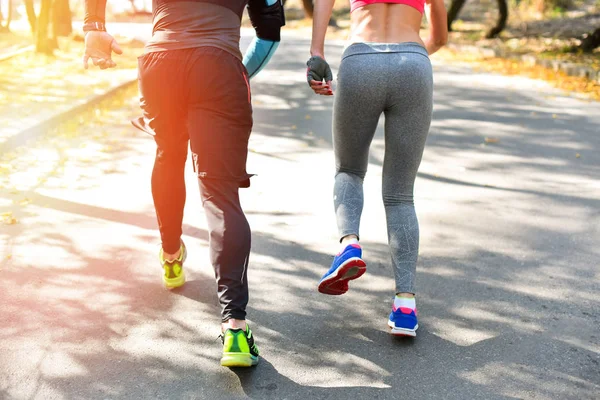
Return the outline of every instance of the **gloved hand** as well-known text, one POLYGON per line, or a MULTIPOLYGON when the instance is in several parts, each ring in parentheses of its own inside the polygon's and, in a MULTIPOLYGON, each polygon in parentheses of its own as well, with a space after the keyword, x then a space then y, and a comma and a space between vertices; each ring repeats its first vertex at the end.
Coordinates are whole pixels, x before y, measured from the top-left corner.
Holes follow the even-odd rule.
POLYGON ((307 78, 308 84, 312 80, 319 82, 323 81, 330 82, 333 80, 332 72, 329 65, 326 60, 318 56, 312 56, 307 62, 307 78))
POLYGON ((307 62, 307 81, 309 85, 317 94, 326 95, 333 95, 331 88, 331 82, 333 79, 331 68, 325 59, 319 56, 312 56, 307 62), (325 84, 323 84, 322 80, 325 80, 325 84))
POLYGON ((83 65, 85 69, 88 69, 88 63, 91 58, 94 65, 104 69, 116 67, 116 63, 112 60, 111 56, 113 52, 120 55, 122 51, 120 47, 112 36, 106 32, 102 31, 90 31, 85 34, 85 47, 83 59, 83 65))

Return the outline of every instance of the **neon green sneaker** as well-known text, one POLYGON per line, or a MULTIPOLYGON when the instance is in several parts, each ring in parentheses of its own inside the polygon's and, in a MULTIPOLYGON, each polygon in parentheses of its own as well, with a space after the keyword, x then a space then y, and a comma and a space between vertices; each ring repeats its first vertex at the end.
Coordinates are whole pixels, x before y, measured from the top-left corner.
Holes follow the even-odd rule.
POLYGON ((182 240, 181 245, 179 258, 172 261, 168 261, 164 259, 164 252, 162 247, 159 252, 159 261, 164 271, 163 278, 163 282, 166 288, 169 289, 180 287, 185 284, 185 273, 183 269, 183 264, 187 256, 187 250, 182 240))
POLYGON ((227 367, 250 367, 258 364, 259 358, 259 352, 258 348, 255 344, 253 335, 248 325, 247 324, 246 330, 238 329, 227 329, 221 336, 223 343, 223 355, 221 361, 221 365, 227 367))

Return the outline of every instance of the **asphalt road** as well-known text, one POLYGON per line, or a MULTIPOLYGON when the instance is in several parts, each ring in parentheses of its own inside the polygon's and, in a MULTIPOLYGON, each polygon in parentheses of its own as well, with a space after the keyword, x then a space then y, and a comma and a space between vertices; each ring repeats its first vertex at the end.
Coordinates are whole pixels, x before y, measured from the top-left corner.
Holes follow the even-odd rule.
MULTIPOLYGON (((343 296, 323 296, 315 288, 337 249, 332 199, 331 98, 313 96, 303 80, 309 41, 286 36, 272 63, 252 83, 255 123, 248 164, 249 171, 257 174, 250 189, 243 190, 242 200, 254 233, 249 275, 251 295, 249 318, 263 356, 260 365, 250 370, 231 370, 220 367, 219 319, 213 274, 208 258, 206 226, 191 166, 187 170, 188 195, 184 232, 189 252, 187 285, 173 293, 162 289, 156 255, 159 242, 149 189, 154 143, 130 127, 127 119, 139 114, 135 95, 121 108, 105 113, 104 136, 95 139, 93 129, 82 125, 80 138, 59 142, 67 159, 57 175, 35 185, 16 178, 19 195, 3 191, 0 202, 7 210, 22 195, 31 202, 15 211, 20 223, 0 226, 2 257, 0 287, 0 399, 395 399, 600 399, 600 153, 600 104, 576 99, 554 90, 542 82, 472 71, 466 66, 445 64, 435 59, 435 103, 434 120, 416 185, 416 204, 421 226, 421 249, 418 272, 419 335, 414 341, 390 337, 386 326, 394 285, 386 244, 385 220, 380 195, 383 140, 381 125, 371 151, 361 235, 369 271, 343 296)), ((41 141, 22 153, 38 160, 51 145, 41 141)), ((332 42, 325 51, 335 69, 343 47, 332 42)))

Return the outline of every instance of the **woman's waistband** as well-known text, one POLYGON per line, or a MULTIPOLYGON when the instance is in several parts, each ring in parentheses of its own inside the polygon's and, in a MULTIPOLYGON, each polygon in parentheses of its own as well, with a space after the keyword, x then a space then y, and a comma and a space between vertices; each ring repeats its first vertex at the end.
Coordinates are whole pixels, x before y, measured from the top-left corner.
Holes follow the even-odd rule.
POLYGON ((419 43, 415 42, 389 43, 362 42, 351 44, 343 51, 342 60, 347 57, 364 54, 393 53, 413 53, 420 54, 426 57, 429 57, 428 53, 425 47, 419 43))

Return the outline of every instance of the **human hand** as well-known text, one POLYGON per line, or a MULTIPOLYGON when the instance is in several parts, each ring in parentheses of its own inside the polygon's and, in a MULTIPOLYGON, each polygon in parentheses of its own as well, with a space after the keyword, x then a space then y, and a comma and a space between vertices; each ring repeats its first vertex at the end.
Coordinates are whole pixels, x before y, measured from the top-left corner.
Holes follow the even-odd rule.
POLYGON ((329 96, 333 95, 333 92, 331 88, 331 83, 333 79, 332 72, 328 63, 323 57, 314 55, 307 62, 307 81, 312 90, 317 94, 329 96), (323 84, 323 80, 325 80, 325 84, 323 84))
POLYGON ((95 66, 99 66, 101 70, 117 66, 111 57, 113 51, 117 54, 122 54, 121 48, 112 36, 106 32, 102 31, 90 31, 85 34, 85 50, 83 58, 83 65, 85 69, 88 69, 88 62, 90 58, 95 66))

